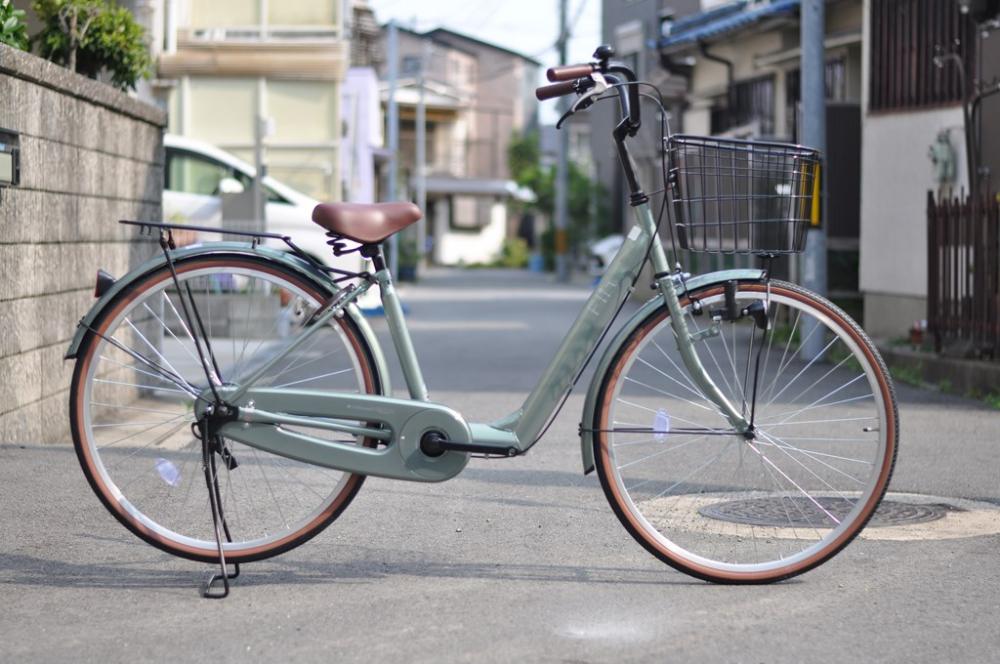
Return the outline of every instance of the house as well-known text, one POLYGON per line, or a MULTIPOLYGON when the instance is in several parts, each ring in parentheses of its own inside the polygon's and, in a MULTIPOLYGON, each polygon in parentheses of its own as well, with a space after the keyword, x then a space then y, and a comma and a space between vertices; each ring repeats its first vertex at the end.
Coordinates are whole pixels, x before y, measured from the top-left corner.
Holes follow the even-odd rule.
POLYGON ((385 61, 380 27, 367 0, 353 0, 352 9, 346 31, 350 46, 349 66, 342 86, 341 113, 342 126, 341 157, 342 200, 356 203, 371 203, 383 200, 381 183, 385 176, 385 166, 390 155, 385 145, 384 118, 380 94, 378 71, 385 61))
MULTIPOLYGON (((628 64, 637 74, 639 79, 652 83, 663 94, 675 130, 680 128, 681 113, 685 103, 690 66, 682 60, 664 61, 653 45, 673 22, 700 11, 699 0, 602 0, 602 43, 613 46, 616 52, 615 59, 628 64)), ((617 115, 613 103, 596 104, 588 113, 591 123, 590 141, 595 179, 606 186, 612 198, 610 227, 616 230, 627 230, 633 219, 627 201, 627 191, 618 156, 611 134, 617 115)), ((642 144, 632 144, 633 155, 637 162, 639 179, 649 190, 660 189, 652 183, 660 182, 659 157, 659 141, 654 138, 642 144)), ((646 114, 644 136, 654 136, 656 119, 646 114)))
MULTIPOLYGON (((705 4, 703 12, 676 20, 666 27, 656 44, 663 63, 690 63, 690 85, 680 123, 685 133, 794 142, 799 142, 800 84, 799 0, 741 1, 705 4)), ((862 0, 837 0, 826 5, 826 53, 827 133, 827 198, 826 225, 830 281, 828 294, 836 302, 859 318, 862 310, 857 278, 859 242, 860 178, 858 167, 861 140, 862 38, 862 0)), ((717 269, 734 263, 732 257, 697 257, 690 260, 695 270, 717 269)), ((778 262, 775 273, 796 280, 800 269, 795 257, 778 262)), ((745 265, 754 261, 743 258, 745 265)))
MULTIPOLYGON (((398 33, 399 73, 395 95, 400 117, 399 150, 400 179, 411 192, 416 189, 417 108, 422 92, 426 111, 426 211, 428 243, 432 260, 438 264, 485 263, 497 258, 504 240, 515 231, 517 221, 508 204, 513 199, 531 199, 532 193, 523 191, 510 179, 506 153, 512 136, 537 127, 537 106, 533 94, 540 62, 517 53, 444 28, 421 33, 400 27, 398 33)), ((381 70, 383 103, 388 103, 388 83, 384 64, 381 70)))
MULTIPOLYGON (((962 103, 970 77, 990 77, 988 70, 977 73, 978 61, 993 69, 992 76, 1000 72, 1000 58, 978 60, 976 56, 978 35, 972 20, 954 0, 864 0, 864 50, 861 263, 861 287, 864 293, 866 328, 875 336, 890 338, 904 336, 914 322, 927 318, 928 272, 927 191, 939 196, 958 195, 970 187, 962 103), (928 155, 934 148, 952 167, 936 169, 928 155), (939 67, 934 57, 943 56, 939 67)), ((989 128, 994 152, 989 156, 996 169, 999 131, 989 128)))
POLYGON ((279 3, 249 3, 238 0, 158 0, 143 5, 151 12, 152 44, 157 63, 156 91, 169 109, 170 132, 207 141, 252 163, 258 117, 270 119, 264 129, 269 175, 319 200, 341 200, 341 90, 348 64, 348 45, 345 32, 344 3, 332 1, 289 0, 279 3))

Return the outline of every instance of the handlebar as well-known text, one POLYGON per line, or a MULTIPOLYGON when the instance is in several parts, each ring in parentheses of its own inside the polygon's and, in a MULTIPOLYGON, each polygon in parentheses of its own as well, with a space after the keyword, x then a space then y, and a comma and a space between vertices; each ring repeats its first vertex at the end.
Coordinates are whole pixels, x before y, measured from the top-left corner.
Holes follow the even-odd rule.
MULTIPOLYGON (((536 88, 536 98, 541 101, 563 96, 573 93, 583 93, 591 88, 594 75, 601 74, 607 82, 615 86, 618 94, 623 118, 615 130, 616 140, 627 136, 635 136, 641 125, 639 94, 635 73, 624 64, 608 62, 614 51, 606 46, 601 46, 595 53, 596 62, 583 64, 566 65, 549 68, 546 75, 554 84, 536 88)), ((578 110, 575 106, 567 112, 563 119, 578 110)))
POLYGON ((570 81, 588 76, 598 68, 592 64, 578 64, 574 65, 564 65, 547 69, 547 79, 551 82, 557 82, 570 81))
POLYGON ((566 95, 577 91, 577 80, 571 80, 539 87, 535 91, 536 97, 539 101, 543 101, 549 99, 566 95))
POLYGON ((547 79, 555 84, 540 87, 536 89, 537 100, 545 100, 577 92, 581 96, 562 116, 556 126, 558 128, 574 113, 589 107, 609 89, 614 89, 618 96, 622 117, 612 132, 631 194, 630 202, 635 205, 649 201, 647 194, 643 193, 635 174, 636 168, 626 143, 628 137, 635 137, 641 126, 639 89, 635 73, 624 64, 608 62, 614 55, 614 49, 607 45, 601 45, 594 53, 595 63, 567 65, 547 69, 547 79))

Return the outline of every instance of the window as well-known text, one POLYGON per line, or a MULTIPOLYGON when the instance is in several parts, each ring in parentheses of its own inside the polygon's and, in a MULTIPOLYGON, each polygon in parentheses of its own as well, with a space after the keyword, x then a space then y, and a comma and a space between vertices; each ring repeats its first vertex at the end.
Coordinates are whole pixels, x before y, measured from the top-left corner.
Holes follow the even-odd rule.
POLYGON ((490 224, 494 200, 490 197, 457 195, 453 197, 452 202, 451 228, 455 230, 477 231, 490 224))
POLYGON ((953 0, 871 0, 871 65, 869 109, 874 111, 919 108, 959 102, 963 96, 960 76, 955 61, 947 61, 939 69, 933 61, 936 54, 953 52, 955 41, 959 42, 958 53, 963 62, 968 80, 974 75, 974 27, 971 20, 960 13, 958 3, 953 0))
MULTIPOLYGON (((801 71, 796 69, 788 72, 785 77, 786 101, 786 138, 798 141, 798 126, 799 104, 801 100, 801 71)), ((847 100, 846 69, 845 59, 841 58, 826 61, 825 70, 825 91, 827 101, 840 102, 847 100)))
POLYGON ((191 152, 168 149, 166 154, 165 189, 173 191, 210 196, 219 196, 219 183, 226 178, 237 179, 247 191, 251 186, 250 178, 225 164, 191 152))
POLYGON ((405 76, 412 75, 416 75, 420 73, 421 65, 421 57, 414 55, 405 55, 402 59, 400 70, 400 73, 405 76))
POLYGON ((710 127, 713 135, 719 134, 743 127, 749 127, 753 134, 759 136, 772 136, 774 132, 774 81, 772 75, 738 82, 731 85, 727 95, 716 100, 711 111, 710 127))

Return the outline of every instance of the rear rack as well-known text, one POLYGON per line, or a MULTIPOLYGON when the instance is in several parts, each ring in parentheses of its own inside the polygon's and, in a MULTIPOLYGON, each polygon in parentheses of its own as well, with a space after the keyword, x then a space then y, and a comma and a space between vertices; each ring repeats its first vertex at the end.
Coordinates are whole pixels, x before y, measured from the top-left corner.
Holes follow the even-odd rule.
POLYGON ((155 230, 162 234, 166 233, 171 248, 175 248, 172 234, 172 230, 182 230, 212 233, 222 235, 233 235, 251 238, 251 246, 256 248, 262 239, 270 239, 279 240, 288 246, 292 253, 304 260, 317 269, 327 273, 341 275, 332 281, 335 283, 365 276, 366 272, 356 272, 330 267, 318 261, 295 244, 289 236, 276 233, 253 231, 224 229, 216 227, 198 226, 179 223, 156 222, 129 220, 121 219, 118 223, 131 226, 136 226, 140 228, 140 234, 152 235, 155 230))

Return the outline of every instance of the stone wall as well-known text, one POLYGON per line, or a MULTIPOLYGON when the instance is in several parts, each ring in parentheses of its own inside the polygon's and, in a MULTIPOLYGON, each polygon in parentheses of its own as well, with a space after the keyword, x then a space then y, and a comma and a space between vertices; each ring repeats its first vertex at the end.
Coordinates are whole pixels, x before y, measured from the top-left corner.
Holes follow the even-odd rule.
POLYGON ((101 83, 74 74, 28 54, 0 45, 0 128, 20 133, 21 185, 0 190, 0 443, 34 443, 68 441, 68 393, 73 362, 62 360, 80 318, 92 304, 96 269, 103 268, 118 277, 149 256, 157 248, 133 229, 119 225, 117 219, 160 219, 163 176, 162 133, 167 114, 101 83))

